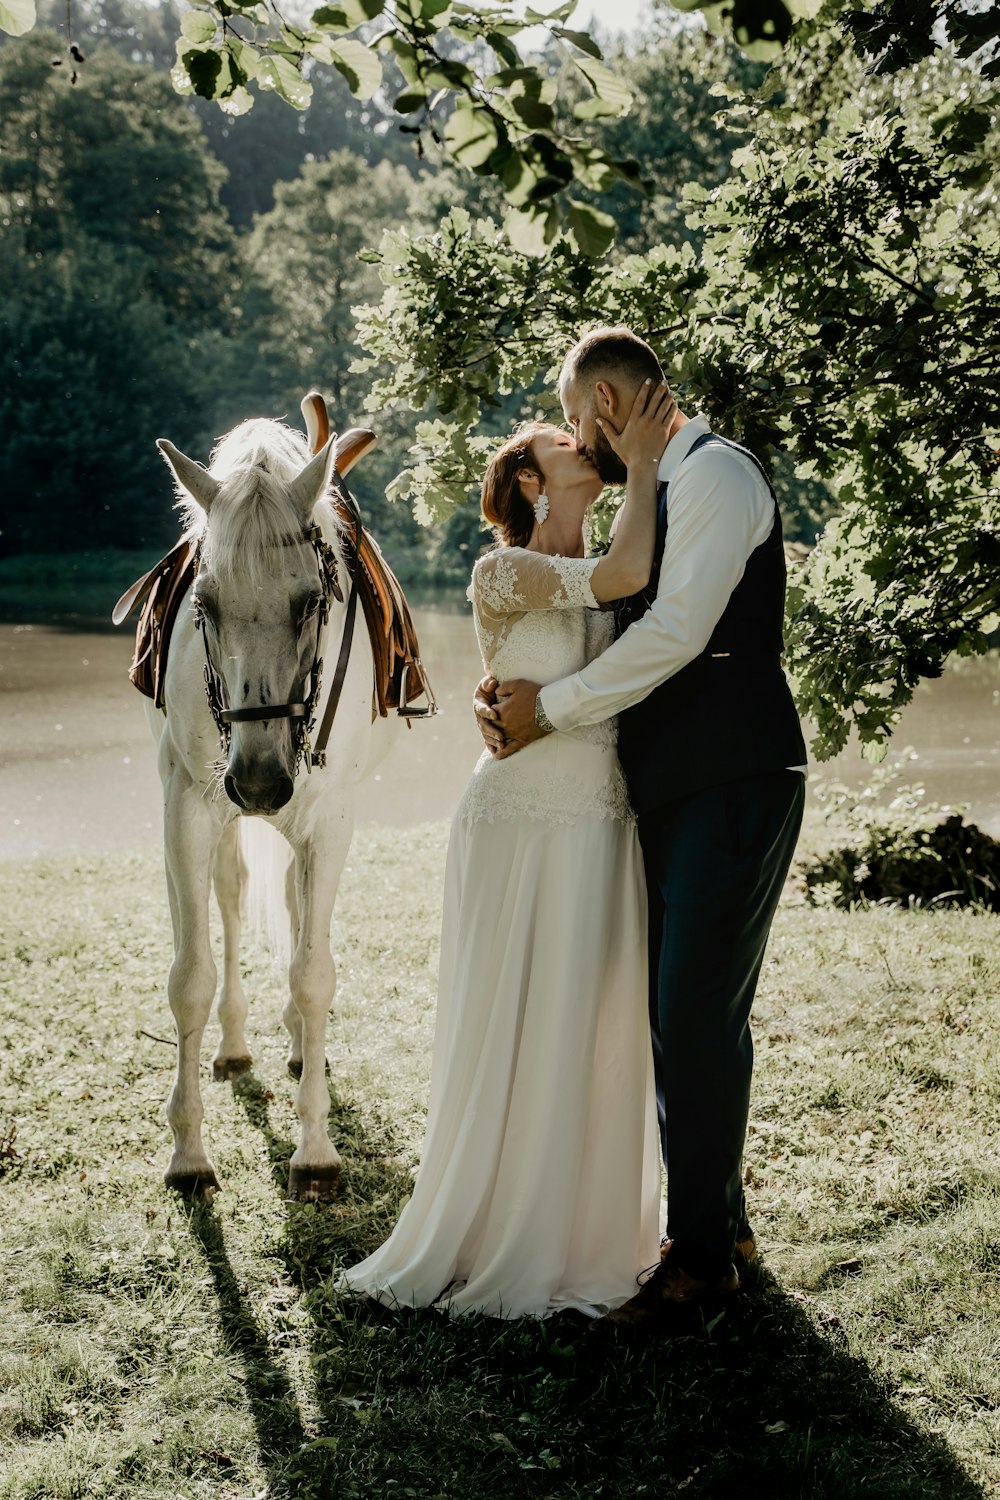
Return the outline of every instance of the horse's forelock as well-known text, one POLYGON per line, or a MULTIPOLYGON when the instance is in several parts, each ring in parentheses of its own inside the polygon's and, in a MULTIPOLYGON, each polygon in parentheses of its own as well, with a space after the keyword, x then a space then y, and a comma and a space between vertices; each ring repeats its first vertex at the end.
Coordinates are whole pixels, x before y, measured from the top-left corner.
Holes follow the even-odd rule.
POLYGON ((203 542, 203 562, 220 576, 245 578, 251 584, 282 570, 275 565, 274 549, 302 528, 302 518, 288 497, 291 483, 311 457, 307 443, 299 433, 282 423, 266 419, 252 419, 239 425, 216 443, 209 471, 222 487, 212 507, 203 542))

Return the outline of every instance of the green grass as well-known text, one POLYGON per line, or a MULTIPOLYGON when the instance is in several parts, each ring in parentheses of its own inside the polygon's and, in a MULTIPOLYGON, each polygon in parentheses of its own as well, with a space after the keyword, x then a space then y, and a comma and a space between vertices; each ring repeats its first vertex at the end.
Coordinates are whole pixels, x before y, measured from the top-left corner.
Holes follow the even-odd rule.
POLYGON ((334 928, 340 983, 329 1043, 332 1124, 347 1166, 343 1197, 329 1208, 284 1204, 284 1178, 295 1135, 291 1082, 284 1075, 280 977, 260 954, 246 959, 255 1073, 233 1086, 206 1084, 206 1136, 225 1185, 213 1208, 187 1210, 160 1186, 169 1146, 163 1110, 174 1054, 164 988, 169 942, 162 874, 154 856, 0 864, 0 1008, 7 1049, 0 1078, 0 1496, 10 1500, 302 1497, 681 1497, 685 1500, 773 1497, 961 1497, 1000 1493, 1000 1124, 1000 918, 971 912, 811 910, 792 898, 779 915, 757 1005, 757 1075, 746 1167, 765 1265, 715 1324, 659 1344, 595 1336, 574 1319, 510 1324, 394 1314, 345 1302, 331 1290, 331 1273, 379 1243, 409 1189, 424 1120, 445 829, 367 830, 356 838, 334 928))

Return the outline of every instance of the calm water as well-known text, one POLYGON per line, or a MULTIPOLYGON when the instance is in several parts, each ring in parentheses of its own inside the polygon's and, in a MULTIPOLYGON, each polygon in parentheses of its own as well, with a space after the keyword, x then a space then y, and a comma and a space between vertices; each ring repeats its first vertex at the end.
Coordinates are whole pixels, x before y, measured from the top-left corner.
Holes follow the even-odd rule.
MULTIPOLYGON (((0 626, 0 857, 122 848, 160 843, 160 788, 141 698, 127 680, 133 634, 84 633, 49 626, 0 626)), ((392 753, 361 793, 360 821, 404 825, 451 816, 481 746, 471 712, 471 695, 481 669, 470 616, 417 610, 422 650, 443 713, 402 732, 392 753)), ((959 663, 939 680, 922 685, 904 717, 894 744, 914 747, 918 758, 907 768, 906 780, 923 782, 929 798, 944 803, 968 803, 973 817, 1000 836, 1000 659, 959 663)), ((870 774, 853 747, 821 769, 821 775, 856 782, 870 774)))

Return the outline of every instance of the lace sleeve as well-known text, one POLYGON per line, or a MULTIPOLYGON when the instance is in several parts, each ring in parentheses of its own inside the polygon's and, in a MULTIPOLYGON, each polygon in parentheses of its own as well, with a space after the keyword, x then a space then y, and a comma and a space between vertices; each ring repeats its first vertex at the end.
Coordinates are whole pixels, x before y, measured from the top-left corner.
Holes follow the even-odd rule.
POLYGON ((488 554, 478 561, 473 572, 472 597, 482 611, 496 618, 531 610, 599 607, 589 581, 601 557, 573 558, 549 556, 519 548, 505 548, 488 554))

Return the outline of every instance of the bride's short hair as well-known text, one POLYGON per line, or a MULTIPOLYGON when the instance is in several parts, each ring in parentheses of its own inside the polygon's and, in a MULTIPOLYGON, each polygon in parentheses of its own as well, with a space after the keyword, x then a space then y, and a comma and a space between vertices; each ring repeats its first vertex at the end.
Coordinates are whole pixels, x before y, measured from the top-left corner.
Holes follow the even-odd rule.
POLYGON ((483 518, 492 526, 495 539, 500 545, 524 547, 530 538, 535 522, 534 509, 521 493, 518 476, 525 467, 544 479, 534 454, 533 439, 538 433, 549 430, 559 431, 549 423, 532 422, 521 428, 503 443, 491 457, 483 478, 481 493, 481 509, 483 518))

